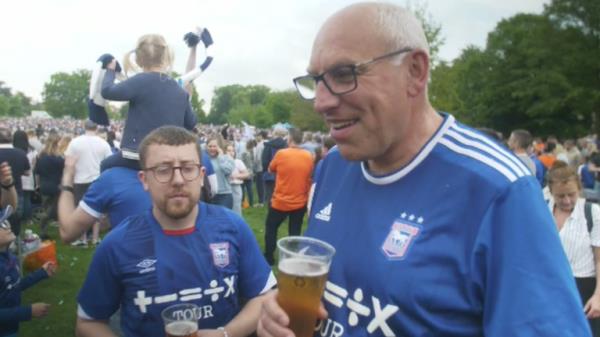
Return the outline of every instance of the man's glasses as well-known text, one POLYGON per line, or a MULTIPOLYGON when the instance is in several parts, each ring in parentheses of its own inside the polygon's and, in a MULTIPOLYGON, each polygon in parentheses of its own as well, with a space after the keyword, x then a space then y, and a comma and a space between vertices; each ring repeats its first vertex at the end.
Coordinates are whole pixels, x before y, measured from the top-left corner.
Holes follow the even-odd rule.
POLYGON ((296 88, 301 97, 307 100, 313 100, 316 95, 316 87, 321 80, 329 91, 334 95, 343 95, 353 91, 358 87, 357 76, 365 72, 366 68, 370 65, 384 59, 414 50, 408 47, 393 52, 382 55, 366 61, 348 65, 344 65, 333 68, 318 75, 306 75, 294 78, 293 80, 296 88))
POLYGON ((175 170, 179 170, 182 176, 185 181, 192 181, 196 179, 200 174, 201 170, 201 165, 194 163, 190 163, 179 166, 173 166, 164 164, 144 169, 144 171, 151 171, 153 174, 155 179, 160 183, 166 183, 170 182, 173 178, 175 170))

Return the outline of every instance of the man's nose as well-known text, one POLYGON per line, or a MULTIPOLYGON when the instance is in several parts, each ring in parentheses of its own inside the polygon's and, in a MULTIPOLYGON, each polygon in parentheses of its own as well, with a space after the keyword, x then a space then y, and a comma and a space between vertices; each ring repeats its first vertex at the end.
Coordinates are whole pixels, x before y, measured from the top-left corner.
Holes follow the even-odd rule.
POLYGON ((338 95, 334 95, 326 85, 323 81, 319 81, 315 89, 314 109, 319 113, 325 113, 330 109, 336 107, 338 104, 339 106, 340 98, 338 95))
POLYGON ((172 182, 174 184, 182 184, 186 181, 185 180, 183 177, 182 172, 180 167, 176 167, 178 168, 174 168, 172 182))

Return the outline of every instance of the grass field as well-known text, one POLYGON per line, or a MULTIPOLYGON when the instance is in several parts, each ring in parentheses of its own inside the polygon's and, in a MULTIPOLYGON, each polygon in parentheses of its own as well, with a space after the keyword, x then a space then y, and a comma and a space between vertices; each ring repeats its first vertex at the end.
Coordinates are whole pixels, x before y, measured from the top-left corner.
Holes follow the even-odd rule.
MULTIPOLYGON (((94 251, 93 245, 88 248, 66 246, 57 240, 57 256, 59 267, 57 274, 52 278, 43 281, 25 291, 22 302, 27 303, 44 302, 52 305, 48 316, 44 318, 21 323, 19 337, 45 336, 56 337, 65 337, 74 336, 74 329, 76 317, 76 297, 80 287, 83 282, 94 251)), ((261 208, 249 208, 244 210, 244 217, 252 229, 262 250, 264 246, 264 223, 267 207, 261 208)), ((280 227, 279 237, 287 235, 287 222, 280 227)), ((58 238, 57 228, 52 227, 50 234, 53 238, 58 238)), ((36 233, 39 229, 36 224, 28 224, 26 228, 32 228, 36 233)))

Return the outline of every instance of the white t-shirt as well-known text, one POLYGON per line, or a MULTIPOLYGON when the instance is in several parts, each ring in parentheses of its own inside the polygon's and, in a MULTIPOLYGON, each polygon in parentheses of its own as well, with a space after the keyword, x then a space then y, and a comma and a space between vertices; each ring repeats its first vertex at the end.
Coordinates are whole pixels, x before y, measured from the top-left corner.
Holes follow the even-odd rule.
POLYGON ((74 184, 87 184, 93 182, 100 175, 100 162, 112 154, 109 144, 103 139, 98 136, 91 134, 84 134, 73 139, 69 144, 65 153, 66 155, 79 157, 78 158, 75 169, 74 184))
POLYGON ((247 169, 244 163, 239 159, 234 159, 235 168, 230 176, 230 184, 235 185, 239 185, 243 184, 243 180, 231 178, 233 176, 247 171, 247 169))
POLYGON ((32 172, 35 165, 35 160, 37 156, 38 152, 36 150, 32 150, 27 153, 27 157, 29 161, 31 169, 29 175, 25 175, 21 176, 22 189, 25 191, 34 191, 35 189, 35 183, 34 176, 32 172))

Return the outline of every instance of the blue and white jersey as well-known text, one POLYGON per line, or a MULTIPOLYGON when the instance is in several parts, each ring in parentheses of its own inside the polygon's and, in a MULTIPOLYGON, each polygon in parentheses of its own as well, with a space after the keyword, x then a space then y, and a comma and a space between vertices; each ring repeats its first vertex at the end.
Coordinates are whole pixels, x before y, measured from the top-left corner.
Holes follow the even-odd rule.
POLYGON ((272 288, 276 282, 270 268, 266 262, 248 225, 236 214, 221 207, 199 203, 199 214, 194 228, 182 231, 164 231, 149 211, 143 214, 126 219, 124 223, 109 233, 95 253, 86 278, 78 297, 78 316, 87 319, 106 320, 121 306, 121 326, 125 336, 165 336, 160 312, 168 306, 177 303, 193 302, 200 307, 199 325, 203 328, 216 328, 229 322, 241 310, 240 299, 251 299, 272 288))
POLYGON ((306 235, 324 240, 336 248, 323 299, 330 317, 320 324, 315 336, 560 336, 590 336, 571 271, 561 246, 553 220, 543 199, 539 184, 522 163, 505 148, 477 132, 456 122, 452 116, 444 114, 444 122, 415 158, 401 169, 389 175, 377 176, 370 174, 366 163, 346 161, 336 149, 326 157, 318 177, 306 235))
POLYGON ((85 194, 79 205, 84 211, 95 218, 99 218, 104 214, 108 214, 111 224, 113 228, 120 224, 128 216, 140 214, 151 208, 152 203, 149 195, 144 189, 138 177, 138 171, 132 169, 121 167, 114 167, 105 171, 94 181, 85 194))

